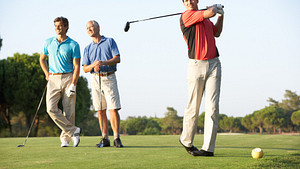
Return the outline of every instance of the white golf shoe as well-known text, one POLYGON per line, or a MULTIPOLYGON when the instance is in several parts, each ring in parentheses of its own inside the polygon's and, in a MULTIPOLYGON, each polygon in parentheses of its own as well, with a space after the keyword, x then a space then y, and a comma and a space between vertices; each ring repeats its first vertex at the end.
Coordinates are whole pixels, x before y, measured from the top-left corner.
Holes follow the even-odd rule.
POLYGON ((79 134, 80 136, 81 130, 80 128, 77 128, 74 133, 72 137, 73 143, 73 147, 77 147, 79 145, 80 141, 79 134))
POLYGON ((61 146, 62 147, 69 147, 69 143, 66 141, 62 141, 61 146))

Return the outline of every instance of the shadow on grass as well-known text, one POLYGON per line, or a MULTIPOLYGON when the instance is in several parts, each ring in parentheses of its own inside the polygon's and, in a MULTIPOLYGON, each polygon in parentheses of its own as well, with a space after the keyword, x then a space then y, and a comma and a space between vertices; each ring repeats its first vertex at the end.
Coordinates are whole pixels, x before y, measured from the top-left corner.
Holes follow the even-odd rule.
MULTIPOLYGON (((143 148, 145 149, 148 148, 146 149, 151 148, 183 148, 180 146, 125 146, 119 149, 134 148, 143 148)), ((78 146, 81 147, 93 147, 97 148, 99 147, 93 146, 78 146)), ((116 148, 113 146, 109 146, 111 147, 100 147, 103 148, 116 148)))
POLYGON ((125 146, 122 148, 182 148, 179 146, 125 146))
MULTIPOLYGON (((236 149, 252 149, 256 147, 240 147, 226 146, 216 146, 216 148, 221 148, 236 149)), ((300 150, 300 149, 292 148, 277 148, 271 147, 273 148, 263 147, 263 149, 267 149, 282 150, 289 150, 293 151, 291 150, 298 151, 300 150)))

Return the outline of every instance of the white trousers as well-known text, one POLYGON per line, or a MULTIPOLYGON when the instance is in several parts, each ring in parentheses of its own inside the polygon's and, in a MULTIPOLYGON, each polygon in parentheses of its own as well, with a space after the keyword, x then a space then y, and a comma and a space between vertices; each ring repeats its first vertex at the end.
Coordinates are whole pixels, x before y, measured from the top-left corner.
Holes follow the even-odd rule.
POLYGON ((62 131, 60 136, 60 140, 69 142, 71 138, 77 127, 73 124, 75 124, 75 112, 76 94, 71 97, 66 96, 66 91, 71 83, 72 77, 72 73, 68 73, 70 74, 56 75, 50 75, 47 87, 46 101, 47 111, 49 115, 56 124, 62 131), (62 101, 63 111, 58 108, 58 102, 62 97, 62 101))
POLYGON ((221 64, 218 58, 207 60, 198 60, 190 59, 188 65, 188 74, 187 78, 188 82, 188 106, 186 107, 183 122, 183 130, 180 139, 183 144, 187 147, 191 147, 193 144, 194 136, 196 132, 197 128, 199 112, 201 101, 204 93, 205 99, 205 113, 204 136, 204 142, 202 148, 204 151, 214 152, 216 138, 218 125, 219 115, 219 99, 220 95, 221 75, 221 64))

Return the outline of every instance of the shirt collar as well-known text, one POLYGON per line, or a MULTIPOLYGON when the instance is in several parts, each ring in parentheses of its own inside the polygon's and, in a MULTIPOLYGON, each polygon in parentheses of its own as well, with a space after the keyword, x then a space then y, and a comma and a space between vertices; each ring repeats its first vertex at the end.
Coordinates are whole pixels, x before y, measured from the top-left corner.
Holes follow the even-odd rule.
MULTIPOLYGON (((64 43, 70 41, 70 39, 68 35, 66 40, 61 43, 64 43)), ((54 41, 58 43, 60 42, 57 41, 57 37, 54 37, 53 40, 54 41)))
MULTIPOLYGON (((101 41, 97 44, 101 44, 100 43, 104 42, 107 38, 103 35, 102 34, 102 38, 101 41)), ((91 42, 94 44, 96 44, 98 43, 95 43, 94 41, 93 41, 91 42)))

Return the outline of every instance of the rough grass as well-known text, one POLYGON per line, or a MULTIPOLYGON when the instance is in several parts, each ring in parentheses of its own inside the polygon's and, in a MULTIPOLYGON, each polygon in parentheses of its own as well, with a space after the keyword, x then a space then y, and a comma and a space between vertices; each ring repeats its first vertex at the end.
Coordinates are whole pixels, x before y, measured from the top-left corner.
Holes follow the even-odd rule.
MULTIPOLYGON (((95 144, 99 142, 100 137, 81 137, 81 142, 79 146, 75 148, 71 147, 65 148, 60 148, 60 142, 58 137, 49 137, 29 138, 24 148, 16 146, 24 143, 25 138, 0 138, 0 168, 96 168, 189 168, 300 168, 300 136, 270 135, 218 135, 216 144, 215 157, 194 157, 188 154, 178 142, 179 135, 162 135, 160 136, 122 136, 121 138, 125 147, 118 149, 114 147, 104 148, 96 148, 95 144), (251 154, 252 149, 258 147, 262 148, 265 156, 261 159, 252 159, 251 154)), ((197 135, 194 141, 194 145, 200 148, 203 142, 203 135, 197 135)))

